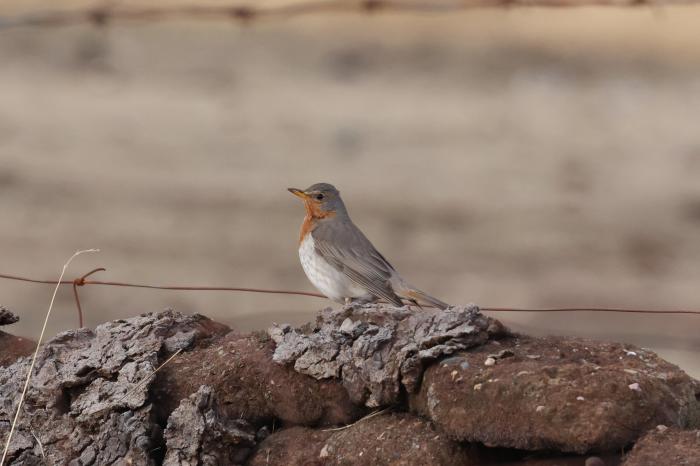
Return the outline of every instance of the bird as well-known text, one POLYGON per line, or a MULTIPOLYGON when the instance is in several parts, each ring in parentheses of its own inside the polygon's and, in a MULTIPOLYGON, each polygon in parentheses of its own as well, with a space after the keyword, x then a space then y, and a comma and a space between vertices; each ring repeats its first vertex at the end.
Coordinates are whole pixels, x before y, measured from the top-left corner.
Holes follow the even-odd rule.
POLYGON ((405 306, 404 300, 419 307, 432 306, 443 310, 449 308, 448 304, 414 287, 405 281, 388 261, 373 245, 351 219, 339 192, 333 185, 326 183, 316 183, 306 189, 288 188, 291 193, 303 200, 306 213, 301 228, 299 239, 299 256, 302 267, 310 282, 324 295, 334 301, 350 306, 369 304, 382 299, 398 307, 405 306))

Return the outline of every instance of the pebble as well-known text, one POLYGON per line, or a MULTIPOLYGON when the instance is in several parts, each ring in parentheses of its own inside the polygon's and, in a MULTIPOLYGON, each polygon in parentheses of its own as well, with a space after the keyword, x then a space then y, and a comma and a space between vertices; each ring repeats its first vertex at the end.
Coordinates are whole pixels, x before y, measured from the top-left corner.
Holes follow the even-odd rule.
POLYGON ((586 459, 585 464, 584 466, 605 466, 604 462, 601 458, 593 456, 586 459))
POLYGON ((586 399, 582 396, 577 396, 576 400, 579 401, 583 401, 586 399))
POLYGON ((482 384, 480 383, 476 384, 475 384, 473 388, 476 392, 477 391, 481 390, 482 386, 482 384))
POLYGON ((536 412, 541 412, 545 410, 545 406, 541 405, 540 405, 536 407, 536 412))
POLYGON ((668 431, 668 427, 662 424, 656 426, 656 430, 660 433, 664 433, 667 429, 668 431))
POLYGON ((496 363, 496 359, 493 358, 493 357, 489 357, 485 360, 484 365, 487 366, 494 366, 496 363))
POLYGON ((628 384, 628 388, 635 391, 641 391, 641 387, 640 387, 639 383, 633 383, 629 385, 628 384))

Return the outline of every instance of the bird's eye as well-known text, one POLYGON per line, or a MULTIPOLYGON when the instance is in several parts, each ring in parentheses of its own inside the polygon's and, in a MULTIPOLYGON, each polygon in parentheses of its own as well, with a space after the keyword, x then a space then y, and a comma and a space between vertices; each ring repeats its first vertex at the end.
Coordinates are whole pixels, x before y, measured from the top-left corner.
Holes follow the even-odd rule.
POLYGON ((319 201, 324 199, 324 195, 320 193, 315 196, 315 199, 319 200, 319 201))

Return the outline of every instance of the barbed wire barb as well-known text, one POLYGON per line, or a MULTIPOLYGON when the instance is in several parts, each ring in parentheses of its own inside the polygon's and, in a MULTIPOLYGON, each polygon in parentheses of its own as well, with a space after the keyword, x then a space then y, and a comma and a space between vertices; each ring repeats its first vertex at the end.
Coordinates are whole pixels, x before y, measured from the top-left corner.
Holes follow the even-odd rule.
POLYGON ((4 17, 0 16, 0 30, 23 27, 54 27, 85 23, 101 26, 105 26, 117 20, 124 21, 158 21, 182 18, 201 20, 236 20, 244 24, 263 19, 280 19, 317 14, 344 13, 359 13, 370 14, 382 12, 424 14, 428 13, 437 14, 452 13, 479 8, 548 7, 610 6, 615 7, 663 6, 696 4, 700 0, 453 0, 449 1, 429 0, 307 0, 272 6, 257 6, 243 3, 218 5, 191 4, 155 7, 151 6, 137 6, 121 7, 108 4, 90 6, 78 9, 49 10, 4 17))

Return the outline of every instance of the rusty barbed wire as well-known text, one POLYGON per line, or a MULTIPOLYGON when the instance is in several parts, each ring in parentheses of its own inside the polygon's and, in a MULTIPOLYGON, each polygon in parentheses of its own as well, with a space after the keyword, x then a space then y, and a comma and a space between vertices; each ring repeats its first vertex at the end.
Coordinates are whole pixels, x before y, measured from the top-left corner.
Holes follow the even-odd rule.
MULTIPOLYGON (((83 315, 78 288, 89 285, 108 286, 149 289, 180 291, 222 291, 293 295, 314 297, 328 299, 324 294, 304 291, 241 287, 181 285, 160 285, 114 281, 88 280, 87 278, 95 273, 107 271, 103 266, 92 270, 72 280, 50 280, 36 279, 17 275, 5 274, 0 274, 0 279, 39 284, 68 285, 72 286, 78 317, 79 328, 83 328, 83 315)), ((577 307, 545 308, 526 308, 479 306, 482 311, 493 312, 595 312, 649 314, 684 315, 700 315, 700 310, 678 309, 642 309, 624 308, 590 307, 585 306, 577 307)))
POLYGON ((179 18, 202 20, 210 19, 217 20, 228 19, 246 23, 256 20, 267 19, 281 19, 314 14, 343 13, 374 13, 381 12, 404 13, 451 13, 480 8, 605 6, 622 7, 679 5, 700 3, 700 0, 485 0, 433 1, 371 0, 308 0, 273 6, 258 6, 243 3, 226 5, 205 5, 199 4, 167 6, 163 7, 141 6, 122 7, 105 4, 70 10, 61 10, 39 11, 12 16, 0 17, 0 30, 21 27, 64 26, 73 24, 90 23, 96 26, 104 26, 116 20, 125 21, 158 21, 179 18))

